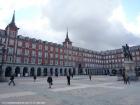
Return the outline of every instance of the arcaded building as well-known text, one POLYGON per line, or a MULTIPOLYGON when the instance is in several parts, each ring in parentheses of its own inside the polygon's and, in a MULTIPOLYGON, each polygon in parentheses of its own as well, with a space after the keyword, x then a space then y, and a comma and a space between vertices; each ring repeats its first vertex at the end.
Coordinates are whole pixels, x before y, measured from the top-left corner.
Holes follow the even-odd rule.
MULTIPOLYGON (((61 76, 69 74, 80 75, 87 75, 90 73, 94 75, 99 75, 116 74, 121 73, 124 67, 123 66, 124 57, 123 55, 122 48, 113 50, 103 51, 94 51, 86 49, 73 46, 71 41, 70 40, 68 35, 68 31, 67 31, 65 40, 62 44, 52 43, 54 42, 43 41, 38 39, 22 36, 24 35, 18 35, 18 30, 20 29, 16 26, 15 21, 15 15, 14 13, 11 21, 4 30, 0 28, 0 70, 1 75, 8 76, 9 76, 14 73, 17 77, 18 75, 23 76, 34 76, 32 75, 43 76, 52 75, 57 76, 61 76)), ((134 46, 130 48, 131 54, 132 52, 133 59, 136 63, 136 70, 137 74, 140 74, 139 72, 140 64, 140 46, 134 46)))

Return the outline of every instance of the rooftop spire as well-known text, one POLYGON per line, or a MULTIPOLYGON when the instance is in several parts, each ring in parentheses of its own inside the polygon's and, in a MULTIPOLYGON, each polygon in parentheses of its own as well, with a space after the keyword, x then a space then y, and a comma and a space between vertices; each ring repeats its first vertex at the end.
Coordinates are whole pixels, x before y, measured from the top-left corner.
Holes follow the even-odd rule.
POLYGON ((14 11, 11 23, 14 23, 15 25, 15 9, 14 11))
POLYGON ((70 40, 69 39, 68 34, 68 28, 67 26, 67 30, 66 39, 70 40))
POLYGON ((15 30, 16 30, 20 29, 16 26, 15 21, 15 9, 13 15, 13 16, 11 21, 9 25, 7 25, 6 29, 9 27, 15 30))
POLYGON ((68 27, 67 29, 66 37, 65 40, 65 44, 67 41, 70 45, 72 43, 69 38, 68 33, 68 27))

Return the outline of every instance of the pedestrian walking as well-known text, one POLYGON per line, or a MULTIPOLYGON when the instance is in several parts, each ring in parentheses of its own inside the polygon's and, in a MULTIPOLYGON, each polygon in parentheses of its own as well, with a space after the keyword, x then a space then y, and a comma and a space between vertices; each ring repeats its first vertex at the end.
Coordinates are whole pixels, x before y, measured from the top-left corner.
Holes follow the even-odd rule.
POLYGON ((67 85, 70 85, 70 75, 67 75, 67 85))
POLYGON ((128 75, 126 75, 125 78, 126 84, 130 84, 130 79, 128 75))
POLYGON ((15 86, 14 77, 14 73, 12 76, 11 74, 9 85, 9 87, 12 82, 14 87, 15 86))
POLYGON ((91 74, 89 74, 89 78, 91 81, 91 74))
POLYGON ((47 82, 49 83, 49 87, 50 89, 52 84, 53 86, 53 80, 51 76, 48 76, 47 82))
POLYGON ((125 73, 122 74, 122 75, 124 83, 125 84, 126 84, 126 80, 125 73))
POLYGON ((33 76, 34 82, 35 82, 37 78, 37 76, 35 75, 33 76))

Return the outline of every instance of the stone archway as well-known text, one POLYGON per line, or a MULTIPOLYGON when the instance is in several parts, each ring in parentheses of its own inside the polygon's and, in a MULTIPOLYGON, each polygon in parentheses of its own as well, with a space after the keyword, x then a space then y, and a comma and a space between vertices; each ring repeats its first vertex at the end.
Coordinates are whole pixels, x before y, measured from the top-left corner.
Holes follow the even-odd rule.
POLYGON ((63 69, 61 67, 60 72, 61 77, 63 74, 63 69))
POLYGON ((55 76, 59 77, 58 76, 58 69, 56 67, 55 72, 55 76))
POLYGON ((46 76, 48 75, 47 70, 47 68, 44 68, 43 75, 46 76))
POLYGON ((21 75, 20 74, 20 67, 16 67, 15 70, 15 76, 21 75))
POLYGON ((12 73, 12 66, 11 68, 10 66, 6 68, 5 73, 5 77, 10 77, 12 73))
POLYGON ((29 76, 28 72, 28 68, 26 67, 24 67, 23 70, 23 76, 29 76))
POLYGON ((33 66, 30 71, 30 76, 34 76, 35 74, 35 70, 33 66))
POLYGON ((41 76, 41 68, 38 68, 37 71, 37 76, 41 76))

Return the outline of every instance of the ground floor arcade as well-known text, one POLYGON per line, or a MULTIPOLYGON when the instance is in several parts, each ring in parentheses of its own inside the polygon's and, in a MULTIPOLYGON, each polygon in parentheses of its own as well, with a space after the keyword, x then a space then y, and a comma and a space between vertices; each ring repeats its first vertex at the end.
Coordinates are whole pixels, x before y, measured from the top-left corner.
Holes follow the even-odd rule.
MULTIPOLYGON (((64 76, 68 74, 79 75, 90 75, 88 74, 97 75, 114 75, 121 74, 123 72, 123 68, 111 69, 109 69, 105 68, 107 69, 99 68, 101 69, 89 68, 83 68, 79 69, 78 67, 74 67, 66 66, 68 67, 62 66, 51 66, 35 65, 25 65, 9 64, 5 64, 5 66, 4 64, 2 68, 3 72, 2 75, 6 77, 8 77, 12 75, 10 74, 15 74, 15 76, 35 76, 33 75, 42 76, 46 76, 50 75, 55 76, 64 76)), ((137 75, 140 75, 140 67, 137 67, 136 69, 137 75)))

